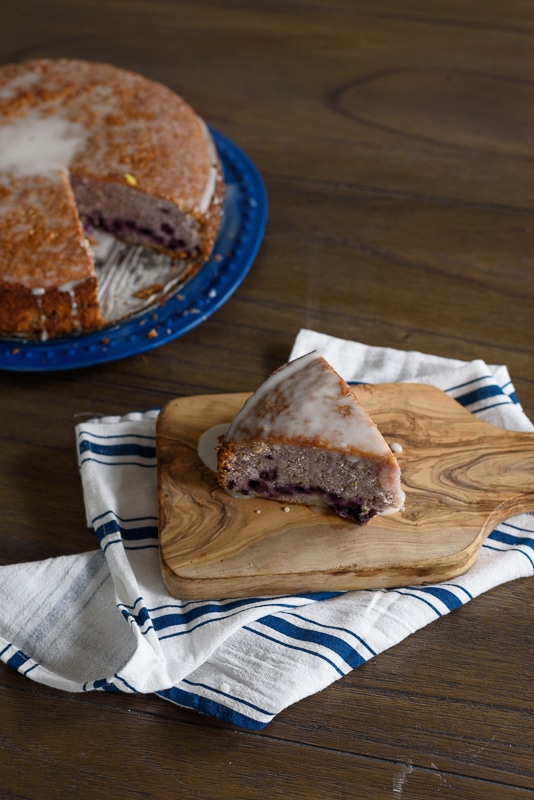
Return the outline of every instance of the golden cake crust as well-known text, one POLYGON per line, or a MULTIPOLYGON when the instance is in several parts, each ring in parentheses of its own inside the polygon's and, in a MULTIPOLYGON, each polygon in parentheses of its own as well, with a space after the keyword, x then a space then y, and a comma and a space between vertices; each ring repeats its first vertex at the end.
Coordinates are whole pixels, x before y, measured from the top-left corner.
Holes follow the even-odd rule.
POLYGON ((0 118, 2 124, 37 111, 43 116, 59 114, 73 124, 83 127, 84 146, 74 156, 70 164, 70 172, 89 175, 98 180, 113 180, 129 183, 134 178, 136 189, 181 205, 192 214, 203 216, 207 210, 202 202, 214 165, 214 156, 202 122, 190 106, 169 88, 135 73, 106 64, 67 59, 50 60, 40 59, 0 67, 0 118))
POLYGON ((216 150, 205 125, 188 104, 168 88, 135 73, 105 64, 66 59, 41 59, 0 67, 0 146, 0 200, 0 329, 6 332, 53 335, 80 329, 94 329, 104 325, 96 298, 97 285, 93 261, 77 211, 70 179, 75 178, 91 181, 95 185, 125 187, 134 202, 143 196, 175 205, 189 219, 198 236, 199 266, 210 254, 216 239, 221 219, 224 184, 216 150), (19 133, 33 131, 47 146, 17 152, 19 133), (54 297, 57 307, 51 317, 48 312, 54 297))

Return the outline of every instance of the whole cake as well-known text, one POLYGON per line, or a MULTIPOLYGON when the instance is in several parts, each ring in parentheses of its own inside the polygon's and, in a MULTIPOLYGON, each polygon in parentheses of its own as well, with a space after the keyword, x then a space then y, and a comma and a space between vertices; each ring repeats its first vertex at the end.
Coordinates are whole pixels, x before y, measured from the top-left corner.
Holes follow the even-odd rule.
POLYGON ((99 329, 104 323, 99 306, 93 256, 87 238, 96 227, 126 241, 158 249, 174 258, 190 259, 192 273, 208 258, 217 237, 221 218, 224 183, 216 149, 206 125, 187 103, 165 86, 134 73, 105 64, 63 59, 30 61, 0 67, 0 331, 45 337, 81 330, 99 329))
POLYGON ((400 470, 395 456, 352 390, 323 357, 314 351, 283 366, 273 373, 246 402, 221 440, 217 451, 219 483, 230 493, 242 497, 259 496, 283 502, 330 508, 341 516, 362 524, 378 514, 392 513, 402 508, 405 497, 400 484, 400 470))

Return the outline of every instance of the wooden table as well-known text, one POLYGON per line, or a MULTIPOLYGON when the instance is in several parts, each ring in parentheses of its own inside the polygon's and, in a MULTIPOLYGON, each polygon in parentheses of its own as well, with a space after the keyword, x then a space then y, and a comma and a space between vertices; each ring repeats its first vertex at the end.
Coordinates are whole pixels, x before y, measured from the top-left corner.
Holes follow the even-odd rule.
MULTIPOLYGON (((0 62, 43 56, 97 59, 137 70, 176 89, 213 125, 247 152, 262 173, 269 197, 269 221, 264 243, 248 277, 228 303, 200 327, 160 348, 113 363, 58 373, 0 373, 0 401, 0 561, 4 564, 81 552, 96 547, 94 534, 86 528, 72 431, 78 414, 115 414, 157 406, 175 396, 251 390, 287 357, 298 330, 304 327, 368 343, 508 366, 525 410, 534 418, 533 347, 534 183, 532 179, 534 114, 534 6, 527 2, 420 0, 249 0, 130 0, 28 0, 3 4, 0 29, 0 62)), ((39 685, 0 664, 0 798, 237 798, 351 798, 534 798, 533 582, 527 579, 497 588, 409 638, 320 693, 290 707, 259 733, 237 730, 150 696, 62 693, 39 685)))

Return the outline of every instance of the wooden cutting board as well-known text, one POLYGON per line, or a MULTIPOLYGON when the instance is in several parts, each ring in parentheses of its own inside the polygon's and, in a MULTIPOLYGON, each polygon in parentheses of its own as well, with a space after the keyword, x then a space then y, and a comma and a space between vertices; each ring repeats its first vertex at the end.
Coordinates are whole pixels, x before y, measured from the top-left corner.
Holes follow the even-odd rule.
POLYGON ((243 404, 248 394, 213 395, 179 398, 168 403, 159 415, 157 430, 159 526, 162 574, 168 591, 175 597, 198 600, 301 592, 364 589, 439 582, 462 574, 475 562, 484 539, 498 523, 515 514, 534 510, 534 434, 509 432, 479 420, 439 389, 421 384, 386 384, 357 387, 357 395, 389 443, 401 443, 403 450, 397 455, 406 496, 405 509, 390 516, 376 517, 362 527, 331 514, 260 499, 235 499, 219 488, 216 476, 203 462, 198 453, 198 439, 209 427, 230 421, 243 404))

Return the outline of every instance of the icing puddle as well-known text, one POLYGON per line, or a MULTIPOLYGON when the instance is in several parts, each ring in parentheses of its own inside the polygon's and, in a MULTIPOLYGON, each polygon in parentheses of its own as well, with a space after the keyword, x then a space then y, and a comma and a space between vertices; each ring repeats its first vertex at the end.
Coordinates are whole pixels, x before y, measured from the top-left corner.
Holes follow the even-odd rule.
POLYGON ((216 449, 219 443, 218 438, 227 432, 230 422, 215 425, 205 431, 200 437, 198 443, 198 454, 205 466, 214 472, 217 472, 217 458, 216 449))

